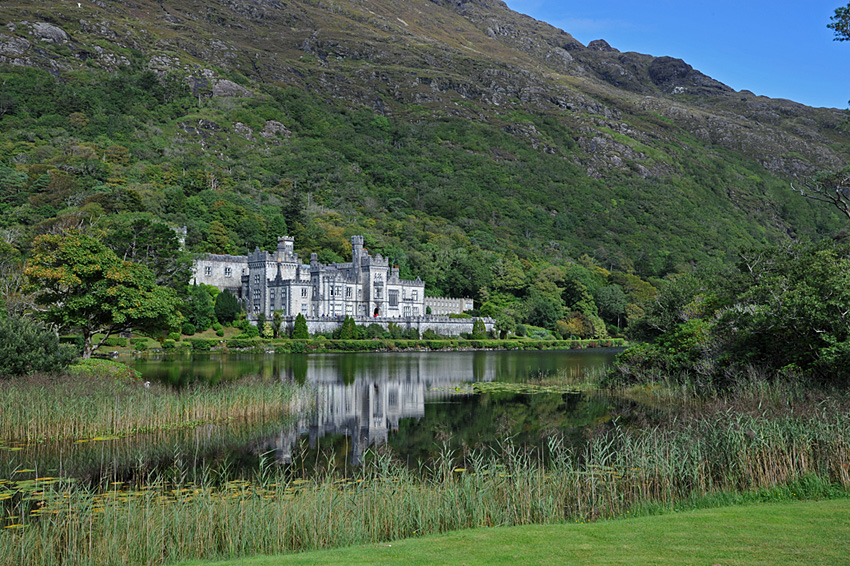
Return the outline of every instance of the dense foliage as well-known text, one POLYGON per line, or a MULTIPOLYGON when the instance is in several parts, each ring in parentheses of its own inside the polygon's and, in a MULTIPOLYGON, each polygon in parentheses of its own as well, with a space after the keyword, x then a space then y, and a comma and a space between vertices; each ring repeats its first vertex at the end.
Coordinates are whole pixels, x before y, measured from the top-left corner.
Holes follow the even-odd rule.
POLYGON ((0 376, 11 377, 21 376, 37 372, 54 372, 65 368, 74 358, 76 354, 71 346, 59 343, 59 339, 55 333, 36 322, 27 318, 0 318, 0 376))
POLYGON ((94 334, 103 333, 101 343, 111 335, 132 329, 158 331, 174 327, 180 320, 178 309, 179 301, 173 289, 156 285, 153 272, 143 265, 121 260, 114 252, 94 237, 78 233, 69 233, 65 235, 41 235, 34 241, 33 254, 25 271, 30 280, 42 318, 62 330, 78 330, 84 338, 83 358, 88 358, 100 344, 92 344, 94 334))
POLYGON ((850 244, 825 241, 820 243, 800 242, 760 248, 742 252, 737 266, 672 278, 664 283, 642 317, 632 328, 636 336, 653 342, 632 348, 621 357, 615 379, 630 382, 659 378, 686 379, 707 385, 727 386, 746 379, 791 379, 844 384, 850 382, 850 284, 850 244))
POLYGON ((679 155, 669 163, 680 170, 662 180, 681 194, 696 198, 648 200, 632 197, 657 191, 658 179, 612 171, 605 181, 590 178, 565 155, 580 151, 568 123, 545 113, 515 112, 504 120, 530 127, 561 153, 554 156, 536 148, 537 142, 508 132, 511 128, 428 112, 401 114, 392 118, 361 108, 266 84, 252 98, 199 98, 178 78, 129 68, 109 74, 94 70, 72 72, 60 80, 45 71, 6 67, 0 73, 10 103, 0 118, 0 213, 0 224, 18 255, 27 256, 35 235, 97 225, 105 242, 119 257, 152 268, 158 284, 170 286, 186 299, 182 313, 200 330, 212 323, 207 296, 186 290, 189 256, 182 253, 171 227, 185 227, 188 252, 244 253, 257 247, 271 248, 279 235, 292 234, 303 258, 315 251, 323 262, 348 259, 351 234, 365 233, 367 246, 398 264, 403 277, 421 276, 430 295, 471 296, 482 306, 481 314, 500 317, 500 332, 513 332, 518 322, 543 328, 565 337, 602 337, 625 326, 652 293, 648 278, 690 268, 691 263, 728 258, 728 250, 776 237, 766 226, 728 208, 727 196, 712 185, 730 178, 749 178, 753 189, 771 196, 798 230, 813 233, 833 226, 824 210, 811 207, 754 165, 730 154, 679 155), (271 135, 258 136, 269 124, 280 125, 271 135))

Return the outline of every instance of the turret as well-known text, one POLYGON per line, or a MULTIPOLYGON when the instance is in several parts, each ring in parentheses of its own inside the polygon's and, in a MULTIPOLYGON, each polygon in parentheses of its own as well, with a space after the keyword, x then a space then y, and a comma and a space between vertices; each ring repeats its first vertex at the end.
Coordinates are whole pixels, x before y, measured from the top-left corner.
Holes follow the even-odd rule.
POLYGON ((355 275, 360 275, 361 258, 363 251, 364 240, 363 236, 357 235, 351 237, 352 251, 352 263, 355 275))

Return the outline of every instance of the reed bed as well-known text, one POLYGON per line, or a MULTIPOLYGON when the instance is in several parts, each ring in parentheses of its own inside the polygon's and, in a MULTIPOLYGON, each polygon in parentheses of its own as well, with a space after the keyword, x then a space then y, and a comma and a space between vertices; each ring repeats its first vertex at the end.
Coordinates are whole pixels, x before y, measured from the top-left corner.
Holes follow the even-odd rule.
POLYGON ((91 439, 106 436, 118 436, 228 420, 259 420, 279 417, 295 396, 296 387, 276 381, 253 378, 214 387, 200 386, 177 391, 162 385, 130 380, 118 380, 94 376, 82 377, 61 376, 57 377, 36 376, 32 378, 0 382, 0 439, 7 441, 30 442, 65 439, 91 439))
POLYGON ((13 493, 14 483, 0 486, 7 491, 7 524, 0 531, 0 564, 89 565, 122 564, 163 564, 189 559, 222 559, 369 543, 475 527, 586 520, 624 515, 651 506, 672 507, 710 494, 762 490, 767 498, 777 486, 790 485, 787 495, 813 496, 825 490, 849 491, 850 414, 835 405, 823 404, 811 407, 803 414, 766 412, 746 414, 720 408, 704 416, 674 421, 662 427, 634 430, 615 426, 588 441, 582 449, 572 450, 554 436, 539 450, 517 446, 509 438, 487 452, 471 452, 461 459, 447 449, 433 461, 412 469, 395 462, 390 453, 372 453, 355 477, 339 478, 328 455, 325 471, 310 479, 295 476, 292 469, 261 465, 250 477, 221 484, 205 479, 189 484, 157 477, 138 489, 89 490, 49 479, 31 485, 28 497, 13 493))

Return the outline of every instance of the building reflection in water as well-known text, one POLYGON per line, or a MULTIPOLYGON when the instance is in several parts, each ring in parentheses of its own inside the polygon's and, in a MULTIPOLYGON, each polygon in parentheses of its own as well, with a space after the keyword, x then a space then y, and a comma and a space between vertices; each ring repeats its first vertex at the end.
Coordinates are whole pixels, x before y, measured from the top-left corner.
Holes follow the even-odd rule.
POLYGON ((342 434, 349 438, 351 448, 349 456, 351 465, 359 465, 368 446, 379 446, 387 442, 390 431, 397 431, 402 418, 422 418, 425 413, 425 402, 446 397, 458 385, 479 381, 492 381, 497 373, 493 358, 477 352, 458 352, 456 356, 433 358, 421 355, 387 354, 392 358, 376 360, 375 356, 360 357, 356 355, 325 357, 309 356, 293 358, 291 365, 280 369, 281 380, 302 382, 308 395, 295 423, 256 447, 263 452, 274 451, 278 464, 290 464, 293 459, 293 451, 302 435, 308 435, 310 448, 314 450, 323 436, 342 434))

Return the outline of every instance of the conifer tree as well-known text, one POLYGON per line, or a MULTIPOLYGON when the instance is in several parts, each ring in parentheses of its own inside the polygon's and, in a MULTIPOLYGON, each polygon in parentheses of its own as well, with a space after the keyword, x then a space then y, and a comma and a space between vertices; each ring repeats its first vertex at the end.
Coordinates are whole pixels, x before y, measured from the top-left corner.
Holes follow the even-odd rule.
POLYGON ((309 338, 309 334, 306 322, 306 318, 301 314, 299 313, 296 318, 294 324, 292 335, 293 339, 305 340, 309 338))

